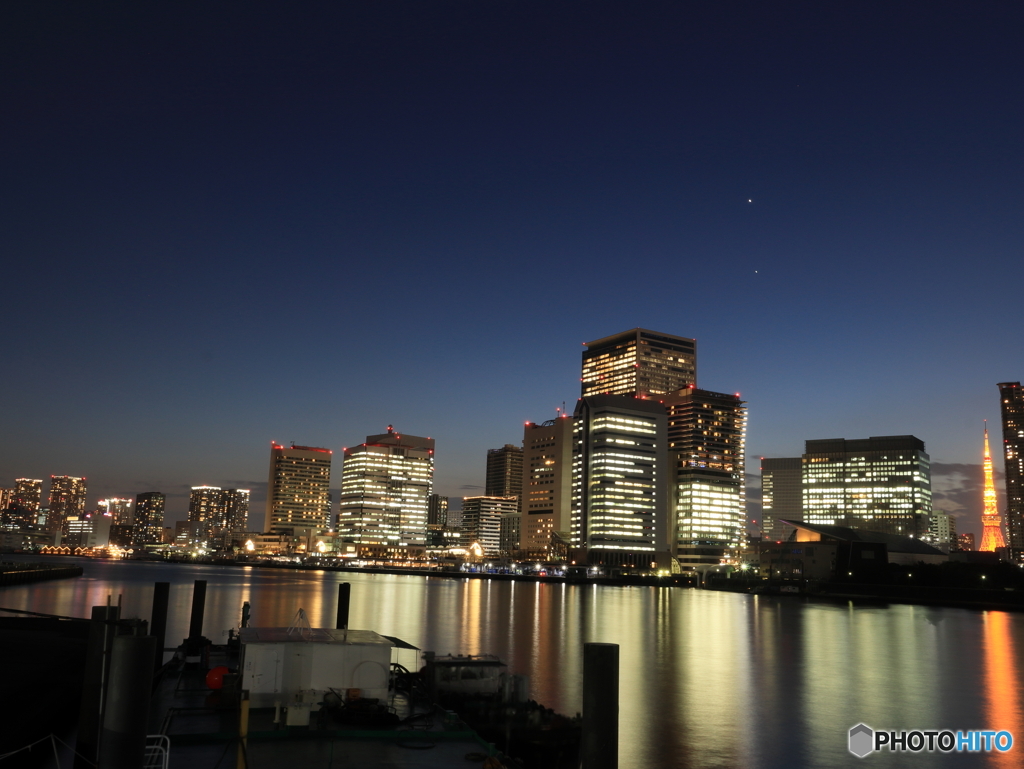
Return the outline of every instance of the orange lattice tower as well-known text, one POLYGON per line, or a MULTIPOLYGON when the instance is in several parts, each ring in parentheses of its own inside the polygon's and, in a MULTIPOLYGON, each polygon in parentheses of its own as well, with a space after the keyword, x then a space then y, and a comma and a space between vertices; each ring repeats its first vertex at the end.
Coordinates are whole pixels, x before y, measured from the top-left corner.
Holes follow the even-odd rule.
POLYGON ((993 552, 999 547, 1005 547, 1005 541, 1002 528, 1002 518, 998 510, 996 493, 994 484, 993 465, 990 453, 989 441, 986 421, 984 441, 984 509, 982 517, 983 527, 983 532, 979 551, 993 552))

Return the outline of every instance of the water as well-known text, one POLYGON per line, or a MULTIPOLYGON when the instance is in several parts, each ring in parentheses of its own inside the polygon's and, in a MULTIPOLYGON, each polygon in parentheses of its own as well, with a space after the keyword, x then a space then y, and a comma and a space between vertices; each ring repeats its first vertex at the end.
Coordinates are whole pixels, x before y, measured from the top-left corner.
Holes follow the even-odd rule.
MULTIPOLYGON (((83 578, 0 589, 0 607, 87 617, 91 607, 122 596, 123 616, 150 617, 154 581, 171 582, 168 646, 187 636, 193 580, 208 580, 204 634, 216 642, 225 641, 227 628, 238 626, 242 601, 251 602, 253 626, 287 626, 301 606, 315 626, 334 626, 338 582, 353 584, 349 627, 371 629, 440 653, 494 653, 506 661, 514 672, 529 675, 534 699, 571 716, 581 709, 583 642, 600 641, 620 644, 620 768, 662 767, 813 767, 828 766, 1011 767, 1023 765, 1022 664, 1024 652, 1024 614, 898 605, 881 606, 823 603, 676 588, 610 587, 442 579, 422 577, 83 560, 83 578), (985 729, 1010 731, 1021 744, 1005 754, 875 754, 862 761, 847 753, 847 729, 861 721, 879 730, 985 729)), ((404 665, 414 665, 413 652, 405 652, 404 665)))

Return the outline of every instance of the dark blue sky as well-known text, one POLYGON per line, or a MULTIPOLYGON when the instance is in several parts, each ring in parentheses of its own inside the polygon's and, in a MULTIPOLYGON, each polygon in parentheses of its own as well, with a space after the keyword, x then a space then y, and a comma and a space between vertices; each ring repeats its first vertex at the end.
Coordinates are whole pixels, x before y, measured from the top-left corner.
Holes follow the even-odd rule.
POLYGON ((743 394, 750 406, 749 469, 757 473, 757 457, 799 455, 805 439, 914 433, 940 465, 936 485, 979 531, 981 420, 998 421, 997 382, 1024 378, 1020 315, 1024 273, 1024 93, 1020 3, 647 3, 466 1, 164 6, 32 3, 0 10, 0 138, 2 142, 0 233, 5 281, 0 486, 22 476, 88 475, 94 497, 156 489, 173 495, 170 518, 184 517, 187 485, 251 485, 261 497, 272 439, 339 449, 389 425, 437 439, 437 491, 458 497, 482 484, 485 449, 520 440, 523 421, 546 419, 577 398, 581 342, 638 325, 698 338, 698 385, 743 394))

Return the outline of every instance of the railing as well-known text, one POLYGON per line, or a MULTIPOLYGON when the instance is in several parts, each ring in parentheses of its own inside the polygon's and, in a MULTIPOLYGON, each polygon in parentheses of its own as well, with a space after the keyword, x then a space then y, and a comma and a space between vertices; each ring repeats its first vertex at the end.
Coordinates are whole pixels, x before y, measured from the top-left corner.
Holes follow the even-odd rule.
POLYGON ((168 736, 161 734, 155 735, 147 735, 143 767, 146 769, 168 769, 170 744, 168 736))

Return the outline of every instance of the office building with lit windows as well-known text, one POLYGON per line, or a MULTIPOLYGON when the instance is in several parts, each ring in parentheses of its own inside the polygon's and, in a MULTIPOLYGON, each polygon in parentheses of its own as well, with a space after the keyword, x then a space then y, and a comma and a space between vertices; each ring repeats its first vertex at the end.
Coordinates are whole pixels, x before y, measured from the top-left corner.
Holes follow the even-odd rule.
POLYGON ((314 534, 330 529, 330 480, 332 452, 324 448, 291 445, 287 447, 272 443, 264 533, 291 534, 297 528, 313 530, 314 534))
POLYGON ((583 397, 600 394, 623 395, 642 397, 664 393, 671 393, 696 383, 696 340, 637 328, 587 343, 582 362, 581 393, 583 397))
POLYGON ((109 514, 112 518, 112 524, 121 526, 133 524, 132 500, 127 498, 107 498, 99 501, 98 507, 101 512, 109 514))
POLYGON ((520 547, 528 557, 542 559, 551 558, 552 535, 559 531, 564 539, 569 539, 571 514, 572 488, 573 419, 566 414, 540 423, 527 422, 524 429, 523 448, 523 492, 521 500, 520 547))
POLYGON ((573 438, 570 541, 575 550, 584 551, 588 563, 615 567, 645 569, 667 557, 670 545, 670 528, 667 516, 670 489, 667 447, 667 420, 665 407, 657 401, 619 395, 596 395, 579 399, 573 418, 573 438))
POLYGON ((1006 526, 1012 558, 1018 562, 1024 560, 1024 390, 1019 382, 1005 382, 998 385, 1000 391, 1002 431, 1004 442, 1004 472, 1006 499, 1006 526))
POLYGON ((85 514, 87 483, 86 478, 82 477, 62 476, 51 476, 51 485, 47 521, 47 528, 51 531, 60 531, 64 534, 68 534, 67 523, 68 518, 73 517, 82 518, 85 514))
POLYGON ((166 499, 165 494, 158 492, 145 492, 137 495, 132 533, 132 543, 136 545, 158 544, 162 542, 166 499))
POLYGON ((931 497, 930 462, 924 442, 914 436, 904 435, 852 440, 836 439, 807 441, 802 459, 803 521, 812 524, 838 525, 918 538, 926 532, 932 510, 931 497))
POLYGON ((427 521, 433 482, 434 460, 434 439, 400 434, 389 425, 387 434, 368 436, 365 444, 344 450, 339 511, 337 524, 338 536, 342 541, 365 545, 425 546, 426 542, 427 521))
POLYGON ((788 458, 761 458, 762 520, 759 528, 764 539, 778 541, 787 535, 783 524, 777 522, 781 520, 798 521, 803 520, 802 460, 799 456, 788 458))
MULTIPOLYGON (((509 553, 503 551, 501 534, 503 521, 518 516, 518 498, 513 496, 484 496, 463 497, 461 530, 462 534, 462 546, 475 553, 478 545, 484 558, 495 558, 509 553)), ((514 547, 514 544, 506 542, 506 548, 514 547)))
POLYGON ((690 387, 659 397, 667 412, 668 455, 673 493, 671 497, 670 514, 673 552, 682 567, 687 568, 702 564, 730 563, 737 558, 746 530, 745 453, 747 407, 738 395, 714 392, 690 387))

